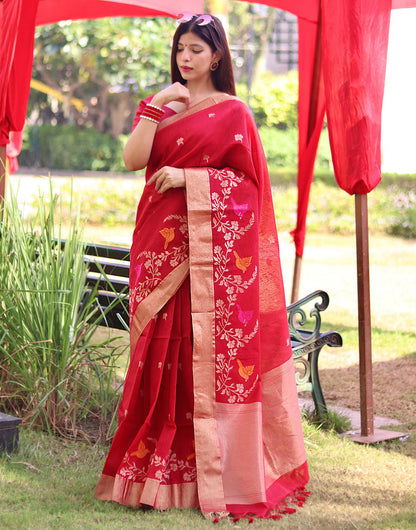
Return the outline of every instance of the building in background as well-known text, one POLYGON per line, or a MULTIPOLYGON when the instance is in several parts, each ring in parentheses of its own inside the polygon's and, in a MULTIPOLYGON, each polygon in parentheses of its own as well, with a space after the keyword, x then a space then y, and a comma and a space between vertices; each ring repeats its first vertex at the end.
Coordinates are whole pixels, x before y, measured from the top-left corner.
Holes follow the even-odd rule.
POLYGON ((278 74, 284 74, 291 70, 298 70, 298 34, 297 17, 289 12, 277 9, 275 19, 273 32, 269 44, 269 48, 266 61, 266 68, 278 74))
MULTIPOLYGON (((391 13, 391 19, 382 122, 382 172, 416 173, 416 62, 412 53, 416 50, 416 9, 394 9, 391 13)), ((270 42, 266 62, 266 68, 278 74, 284 74, 291 70, 297 69, 298 57, 298 44, 297 17, 288 12, 276 9, 276 15, 274 29, 270 42)))

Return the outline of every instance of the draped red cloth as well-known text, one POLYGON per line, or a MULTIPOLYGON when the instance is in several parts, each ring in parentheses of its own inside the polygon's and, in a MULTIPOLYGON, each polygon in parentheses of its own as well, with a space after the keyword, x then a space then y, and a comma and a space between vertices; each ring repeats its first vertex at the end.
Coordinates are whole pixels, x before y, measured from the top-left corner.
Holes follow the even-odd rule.
MULTIPOLYGON (((297 255, 302 257, 303 253, 309 195, 313 174, 313 168, 321 127, 322 105, 321 96, 316 98, 317 80, 321 73, 315 72, 320 30, 319 23, 320 9, 324 14, 322 29, 325 40, 323 44, 325 85, 328 110, 328 126, 331 137, 331 146, 337 180, 341 187, 350 193, 369 192, 380 179, 380 157, 378 151, 382 93, 384 88, 385 53, 388 36, 388 16, 390 9, 416 7, 416 0, 342 0, 335 2, 328 0, 259 0, 259 3, 290 11, 299 18, 299 127, 298 214, 297 225, 293 233, 297 255), (354 85, 349 85, 349 73, 354 73, 354 85), (343 125, 348 122, 349 136, 347 140, 343 125), (343 108, 337 109, 341 100, 343 108), (354 116, 350 118, 350 107, 354 116)), ((3 10, 0 38, 0 105, 8 104, 7 113, 0 107, 0 145, 7 145, 9 130, 22 130, 27 105, 32 57, 34 26, 68 18, 94 18, 106 16, 138 16, 151 15, 150 11, 173 13, 183 10, 201 12, 202 2, 178 0, 174 7, 164 0, 130 1, 114 0, 113 2, 104 0, 61 2, 57 0, 3 0, 0 4, 0 14, 3 10), (22 14, 20 25, 10 18, 12 12, 22 14), (17 77, 9 83, 10 67, 17 77), (14 59, 10 52, 15 49, 18 55, 14 59), (40 4, 35 22, 33 13, 40 4), (10 17, 6 25, 5 17, 10 17)), ((323 90, 320 82, 319 93, 323 90)))
POLYGON ((60 0, 39 0, 39 8, 36 23, 36 25, 49 24, 62 20, 93 19, 105 17, 116 17, 120 16, 135 17, 174 16, 178 13, 195 9, 199 13, 203 13, 203 4, 202 0, 176 0, 174 3, 164 0, 72 0, 69 2, 63 2, 60 0))
POLYGON ((207 99, 181 114, 168 116, 158 127, 146 175, 148 179, 157 169, 166 166, 185 167, 186 190, 176 188, 159 195, 152 186, 146 186, 139 205, 131 253, 130 301, 131 361, 119 414, 119 425, 96 491, 96 497, 135 506, 146 504, 159 508, 199 506, 205 517, 225 515, 271 517, 290 510, 286 501, 304 502, 302 492, 308 477, 287 319, 277 236, 269 181, 263 150, 251 114, 239 99, 226 95, 207 99))
POLYGON ((0 4, 2 8, 2 15, 0 19, 0 145, 7 145, 10 131, 21 131, 24 126, 29 95, 33 56, 35 19, 37 8, 38 0, 4 0, 0 4))
POLYGON ((322 125, 323 113, 326 106, 332 156, 336 180, 342 189, 351 194, 371 192, 381 179, 381 157, 380 153, 381 115, 388 37, 390 9, 395 8, 416 7, 416 0, 293 0, 260 0, 259 3, 290 11, 298 17, 299 37, 299 148, 297 225, 292 233, 298 257, 303 255, 309 195, 313 176, 313 169, 322 125), (323 84, 326 88, 323 97, 323 84))
POLYGON ((298 173, 297 180, 298 190, 297 219, 296 228, 291 232, 295 244, 296 254, 302 258, 304 248, 307 214, 310 191, 313 178, 314 166, 325 114, 325 101, 321 67, 322 57, 321 22, 320 12, 318 12, 318 20, 312 21, 298 18, 299 43, 299 59, 298 63, 299 77, 298 127, 299 131, 298 173))
POLYGON ((203 11, 203 0, 178 0, 173 4, 165 0, 88 0, 73 0, 66 2, 59 0, 1 0, 0 5, 0 145, 6 145, 9 141, 9 131, 23 131, 29 97, 33 58, 33 53, 35 26, 57 22, 62 20, 91 19, 103 17, 128 16, 176 16, 177 12, 194 10, 203 11))
POLYGON ((328 0, 322 0, 322 8, 323 70, 329 135, 333 157, 335 176, 340 187, 351 194, 367 194, 381 181, 381 119, 391 6, 391 0, 346 0, 335 2, 328 0), (341 48, 331 45, 335 34, 342 44, 341 48))
POLYGON ((17 158, 21 151, 22 146, 23 142, 23 131, 14 132, 16 131, 10 131, 9 136, 10 140, 6 147, 6 152, 9 163, 9 174, 15 173, 19 168, 18 160, 17 158))

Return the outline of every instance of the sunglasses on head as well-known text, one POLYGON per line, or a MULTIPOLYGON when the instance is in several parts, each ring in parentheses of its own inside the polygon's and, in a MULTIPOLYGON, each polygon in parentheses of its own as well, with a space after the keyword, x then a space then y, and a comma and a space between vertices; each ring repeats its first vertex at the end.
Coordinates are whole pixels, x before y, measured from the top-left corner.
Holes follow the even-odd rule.
POLYGON ((206 14, 194 15, 188 12, 184 12, 177 15, 176 19, 179 24, 190 22, 193 18, 197 17, 194 23, 200 26, 208 25, 211 22, 213 22, 213 18, 208 14, 206 14))

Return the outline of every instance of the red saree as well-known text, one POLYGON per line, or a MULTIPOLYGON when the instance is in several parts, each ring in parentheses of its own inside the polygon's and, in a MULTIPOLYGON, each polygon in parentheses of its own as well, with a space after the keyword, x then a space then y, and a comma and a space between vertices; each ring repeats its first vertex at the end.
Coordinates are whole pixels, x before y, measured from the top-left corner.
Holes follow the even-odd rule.
POLYGON ((146 174, 147 179, 162 166, 185 168, 186 189, 172 189, 160 195, 152 186, 145 187, 138 209, 131 253, 130 298, 131 359, 119 413, 119 425, 95 493, 97 498, 134 506, 149 505, 159 509, 174 507, 199 507, 205 516, 218 517, 229 514, 235 516, 280 517, 280 513, 295 511, 286 502, 303 503, 308 475, 297 396, 272 199, 265 158, 255 125, 246 106, 236 98, 225 95, 205 100, 181 114, 170 115, 159 124, 146 174))

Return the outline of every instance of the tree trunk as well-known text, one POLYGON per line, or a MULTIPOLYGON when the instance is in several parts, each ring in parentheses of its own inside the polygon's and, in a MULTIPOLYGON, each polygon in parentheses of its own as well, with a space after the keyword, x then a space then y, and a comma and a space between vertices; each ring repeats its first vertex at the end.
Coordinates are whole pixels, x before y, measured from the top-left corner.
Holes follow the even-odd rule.
POLYGON ((125 92, 121 92, 123 93, 114 94, 111 99, 109 107, 110 113, 111 125, 111 129, 110 133, 113 138, 118 139, 119 135, 122 134, 126 120, 130 113, 130 101, 129 94, 125 92))
POLYGON ((206 0, 205 3, 206 6, 205 11, 214 15, 219 16, 217 15, 228 17, 231 8, 230 7, 229 0, 206 0))
POLYGON ((105 130, 105 124, 108 114, 108 105, 109 93, 107 88, 103 88, 100 92, 100 100, 98 105, 93 107, 89 106, 89 111, 92 115, 96 114, 96 128, 99 132, 103 133, 105 130))
POLYGON ((205 3, 206 5, 205 12, 212 14, 218 17, 221 21, 227 36, 229 33, 228 29, 229 25, 229 20, 228 16, 231 9, 230 5, 228 0, 206 0, 205 3))
POLYGON ((260 35, 258 52, 255 55, 254 67, 253 76, 253 84, 255 84, 258 78, 265 72, 266 68, 266 58, 268 50, 268 47, 273 30, 276 13, 276 10, 273 8, 268 8, 267 17, 264 22, 265 22, 264 29, 260 35))

